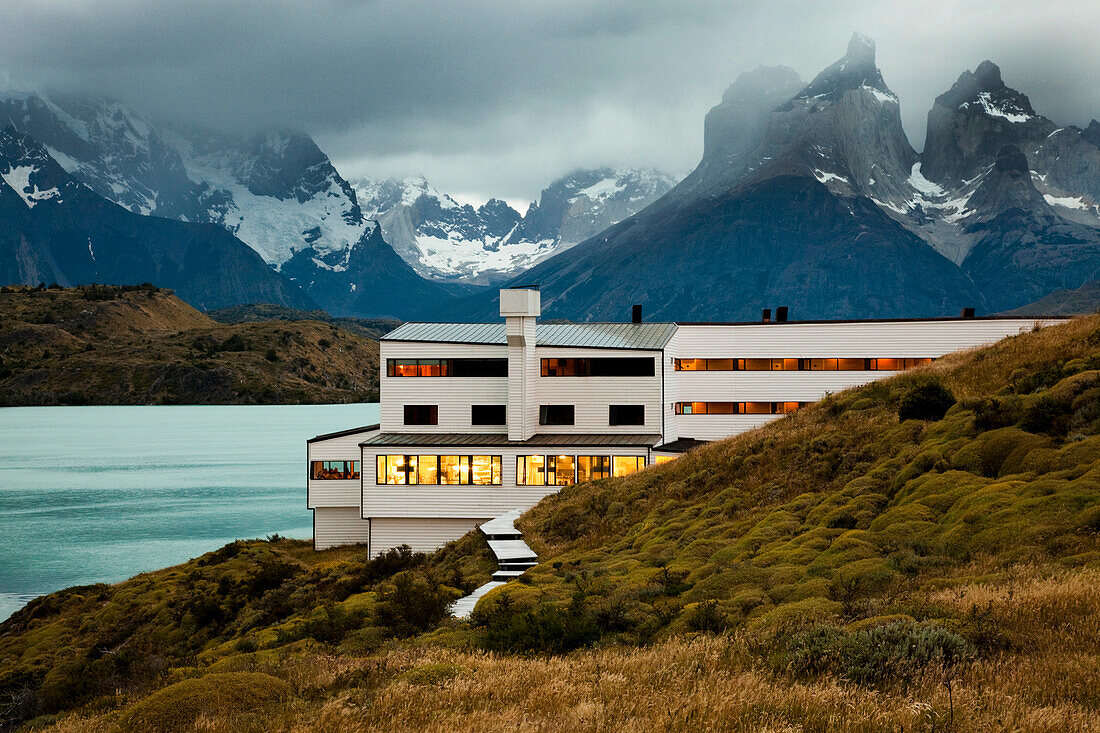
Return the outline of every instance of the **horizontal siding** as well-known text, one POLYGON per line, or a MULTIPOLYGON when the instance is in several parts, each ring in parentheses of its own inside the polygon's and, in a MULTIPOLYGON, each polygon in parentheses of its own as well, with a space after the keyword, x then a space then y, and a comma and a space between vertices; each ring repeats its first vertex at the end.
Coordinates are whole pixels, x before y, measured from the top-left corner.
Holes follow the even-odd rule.
POLYGON ((407 543, 413 551, 428 552, 436 550, 448 542, 458 539, 492 517, 479 518, 377 518, 371 521, 371 554, 374 558, 384 551, 407 543))
POLYGON ((785 415, 682 415, 676 417, 676 428, 680 437, 702 440, 718 440, 751 430, 783 417, 785 415))
POLYGON ((360 480, 314 480, 310 478, 310 461, 336 460, 361 461, 361 450, 358 443, 379 432, 372 431, 347 435, 307 444, 307 504, 309 508, 359 506, 361 486, 360 480))
POLYGON ((753 371, 703 372, 672 372, 670 393, 676 398, 670 401, 816 401, 826 395, 892 376, 898 373, 887 371, 753 371))
POLYGON ((541 447, 515 448, 433 447, 401 447, 400 454, 453 455, 502 455, 502 484, 494 486, 456 485, 376 485, 376 455, 392 451, 364 447, 362 501, 363 517, 493 517, 515 508, 529 508, 546 496, 560 490, 558 486, 516 486, 516 455, 562 455, 647 456, 647 449, 617 449, 583 447, 553 448, 541 447))
POLYGON ((1036 325, 1046 323, 1040 319, 1016 319, 862 323, 802 324, 794 323, 726 326, 722 325, 685 325, 678 328, 675 352, 669 352, 678 358, 782 358, 935 357, 959 350, 992 343, 1005 337, 1032 330, 1036 325))
POLYGON ((328 507, 314 509, 314 548, 320 550, 341 545, 369 543, 370 537, 370 522, 361 518, 358 506, 328 507))
POLYGON ((386 360, 392 358, 507 358, 507 346, 484 345, 387 342, 381 341, 380 412, 381 430, 388 432, 469 432, 506 433, 506 426, 472 426, 471 421, 471 404, 507 404, 507 378, 403 377, 386 377, 386 360), (433 404, 438 406, 438 426, 404 426, 404 408, 405 404, 433 404))

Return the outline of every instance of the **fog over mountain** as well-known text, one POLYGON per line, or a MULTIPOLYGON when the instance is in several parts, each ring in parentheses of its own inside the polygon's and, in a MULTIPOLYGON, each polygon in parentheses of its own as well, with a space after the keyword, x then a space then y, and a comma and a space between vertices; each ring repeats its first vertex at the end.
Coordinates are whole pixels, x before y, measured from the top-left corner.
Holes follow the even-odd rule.
POLYGON ((1043 3, 1009 0, 964 5, 859 0, 842 4, 786 0, 766 4, 721 0, 668 3, 646 0, 516 4, 490 0, 451 4, 345 0, 249 3, 166 0, 73 0, 63 3, 7 3, 0 29, 0 87, 110 98, 154 115, 250 134, 255 128, 300 129, 310 133, 345 177, 381 180, 421 175, 462 203, 501 198, 515 205, 538 199, 542 188, 568 170, 601 167, 650 167, 682 175, 694 167, 703 152, 697 124, 733 78, 758 66, 783 64, 808 79, 836 58, 836 40, 858 30, 879 42, 879 66, 889 70, 890 87, 901 101, 901 123, 916 152, 923 151, 927 109, 960 75, 990 57, 1046 117, 1085 128, 1100 107, 1100 55, 1090 29, 1100 26, 1100 5, 1084 0, 1043 3))

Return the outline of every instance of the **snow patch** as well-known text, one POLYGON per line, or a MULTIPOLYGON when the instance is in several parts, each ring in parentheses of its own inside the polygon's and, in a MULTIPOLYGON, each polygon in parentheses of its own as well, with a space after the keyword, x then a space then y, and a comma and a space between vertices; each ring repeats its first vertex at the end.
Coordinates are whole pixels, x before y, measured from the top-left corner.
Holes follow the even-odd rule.
POLYGON ((584 195, 593 200, 599 200, 609 198, 622 192, 626 188, 625 184, 619 183, 616 177, 608 177, 590 186, 579 191, 577 195, 584 195))
POLYGON ((897 105, 898 101, 896 97, 871 86, 863 85, 861 88, 872 95, 880 104, 892 103, 897 105))
MULTIPOLYGON (((998 106, 992 100, 990 92, 980 92, 977 97, 976 104, 980 105, 985 113, 990 116, 1002 118, 1012 123, 1021 123, 1030 120, 1031 116, 1018 109, 1006 109, 998 106)), ((965 102, 960 105, 960 109, 967 109, 972 102, 965 102)))
POLYGON ((1059 206, 1067 208, 1087 210, 1091 207, 1081 197, 1057 197, 1050 194, 1043 194, 1044 198, 1048 204, 1055 206, 1059 206))
POLYGON ((930 181, 923 176, 921 172, 921 163, 917 162, 912 167, 910 176, 908 180, 909 185, 925 196, 939 197, 945 194, 944 188, 935 183, 930 181))
POLYGON ((813 173, 816 179, 823 184, 827 184, 832 181, 838 181, 847 184, 849 183, 848 179, 842 176, 836 174, 815 169, 813 173))
POLYGON ((60 192, 57 187, 41 190, 36 185, 31 183, 30 177, 39 171, 35 166, 17 166, 4 173, 0 173, 0 177, 22 198, 27 207, 33 209, 36 204, 42 201, 56 198, 60 199, 60 192))

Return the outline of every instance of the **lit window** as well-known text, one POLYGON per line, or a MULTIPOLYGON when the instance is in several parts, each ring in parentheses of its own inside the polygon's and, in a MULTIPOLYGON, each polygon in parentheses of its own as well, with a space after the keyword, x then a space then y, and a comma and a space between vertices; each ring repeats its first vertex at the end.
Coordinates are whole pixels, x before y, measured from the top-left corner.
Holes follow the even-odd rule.
POLYGON ((377 466, 376 483, 381 484, 398 485, 417 484, 416 471, 416 456, 394 455, 379 455, 377 459, 377 466))
POLYGON ((547 478, 547 485, 572 485, 575 481, 575 475, 574 471, 575 461, 573 456, 567 455, 559 456, 546 456, 547 478))
POLYGON ((472 456, 471 470, 472 484, 477 485, 497 485, 501 484, 501 468, 502 456, 488 456, 480 455, 478 456, 472 456))
POLYGON ((419 484, 438 484, 438 456, 432 455, 422 455, 417 457, 417 475, 419 484))
POLYGON ((612 461, 613 471, 613 476, 618 477, 629 475, 642 469, 645 467, 645 458, 640 456, 614 456, 612 461))
POLYGON ((485 359, 461 358, 459 359, 387 359, 387 377, 507 377, 507 359, 485 359))
POLYGON ((678 456, 655 456, 655 465, 659 465, 670 462, 676 459, 678 456))
POLYGON ((351 480, 360 478, 359 461, 311 461, 310 478, 314 480, 351 480))
POLYGON ((439 479, 441 484, 456 485, 467 483, 469 482, 463 479, 469 476, 469 466, 468 457, 455 455, 453 456, 439 456, 439 479))
POLYGON ((540 486, 545 485, 546 481, 545 457, 541 455, 531 455, 527 456, 517 456, 517 485, 540 486))
POLYGON ((600 479, 607 478, 611 475, 611 458, 608 456, 578 456, 578 482, 583 482, 600 479))

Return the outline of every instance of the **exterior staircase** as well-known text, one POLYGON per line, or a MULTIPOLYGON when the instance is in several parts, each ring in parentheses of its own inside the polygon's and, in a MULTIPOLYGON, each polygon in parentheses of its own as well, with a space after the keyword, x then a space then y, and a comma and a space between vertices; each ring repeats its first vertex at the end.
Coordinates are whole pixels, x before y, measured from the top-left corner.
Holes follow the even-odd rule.
POLYGON ((527 570, 538 564, 538 557, 522 539, 522 534, 514 525, 515 520, 522 514, 523 510, 513 509, 481 525, 479 529, 485 537, 498 562, 498 570, 493 574, 490 582, 478 588, 470 594, 456 601, 451 608, 451 614, 457 618, 468 618, 478 600, 488 592, 523 574, 527 570))

